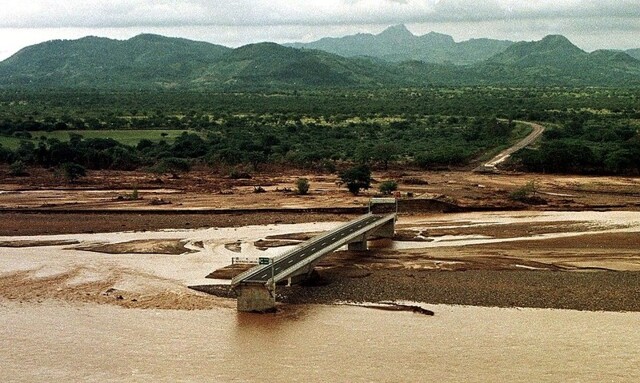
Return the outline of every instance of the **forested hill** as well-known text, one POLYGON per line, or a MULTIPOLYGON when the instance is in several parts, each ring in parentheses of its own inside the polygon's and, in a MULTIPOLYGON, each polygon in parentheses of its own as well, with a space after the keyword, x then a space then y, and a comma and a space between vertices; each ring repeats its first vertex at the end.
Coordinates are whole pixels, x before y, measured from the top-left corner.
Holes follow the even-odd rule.
POLYGON ((0 64, 0 84, 5 85, 27 85, 75 87, 125 87, 148 86, 152 84, 163 84, 168 86, 175 83, 181 84, 199 70, 218 60, 233 49, 208 43, 148 34, 142 34, 125 41, 90 36, 75 40, 56 40, 26 47, 0 64))
POLYGON ((395 62, 416 60, 430 63, 463 65, 477 63, 503 51, 514 43, 510 41, 487 39, 473 39, 457 43, 448 35, 433 32, 420 36, 415 36, 403 25, 397 25, 388 28, 380 34, 359 34, 337 38, 325 38, 309 43, 293 43, 285 45, 297 48, 317 49, 347 57, 369 56, 395 62))
POLYGON ((558 35, 550 35, 539 41, 517 43, 477 66, 478 73, 485 78, 487 82, 511 84, 517 82, 526 85, 554 85, 559 84, 572 85, 614 86, 636 85, 640 84, 640 61, 623 52, 610 50, 601 50, 590 53, 585 52, 570 42, 566 37, 558 35))
POLYGON ((87 37, 77 40, 55 40, 27 47, 0 63, 0 86, 119 88, 254 88, 294 86, 299 87, 367 86, 394 83, 398 77, 391 74, 393 68, 377 64, 368 59, 349 59, 319 51, 305 51, 270 43, 253 44, 234 49, 207 43, 146 34, 124 41, 93 37, 87 37))
MULTIPOLYGON (((438 85, 505 85, 516 86, 543 85, 576 86, 640 86, 640 61, 621 51, 600 51, 586 53, 561 36, 548 36, 540 41, 516 43, 489 58, 474 65, 435 64, 417 60, 396 63, 374 58, 346 57, 318 50, 297 49, 272 43, 253 44, 234 49, 207 43, 146 34, 124 41, 93 37, 87 37, 77 40, 50 41, 25 48, 0 64, 0 87, 45 88, 156 89, 161 88, 231 90, 263 90, 350 87, 396 87, 438 85)), ((406 32, 397 29, 391 31, 397 37, 406 32)))

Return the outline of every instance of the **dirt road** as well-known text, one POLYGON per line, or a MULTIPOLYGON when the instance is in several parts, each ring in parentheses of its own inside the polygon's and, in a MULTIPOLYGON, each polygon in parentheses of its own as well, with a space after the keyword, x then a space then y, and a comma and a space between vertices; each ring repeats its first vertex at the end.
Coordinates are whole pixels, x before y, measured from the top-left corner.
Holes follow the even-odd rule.
POLYGON ((534 142, 541 136, 545 129, 544 126, 532 122, 520 121, 514 121, 517 123, 525 124, 530 126, 534 129, 528 136, 511 147, 501 152, 488 162, 475 169, 475 171, 485 172, 487 171, 496 170, 496 166, 503 162, 514 153, 530 145, 534 142))

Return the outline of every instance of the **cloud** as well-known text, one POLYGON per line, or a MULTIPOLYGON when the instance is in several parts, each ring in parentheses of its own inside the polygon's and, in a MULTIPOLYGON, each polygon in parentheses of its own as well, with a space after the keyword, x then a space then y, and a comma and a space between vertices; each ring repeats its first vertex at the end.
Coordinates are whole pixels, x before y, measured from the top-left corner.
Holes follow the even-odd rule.
POLYGON ((100 27, 117 28, 141 26, 157 27, 178 26, 244 26, 379 24, 461 21, 466 22, 547 18, 577 19, 593 17, 640 18, 640 3, 636 0, 498 0, 473 1, 469 0, 324 0, 320 1, 298 0, 181 0, 93 0, 33 0, 28 2, 8 1, 3 6, 4 17, 0 20, 0 28, 93 28, 100 27))

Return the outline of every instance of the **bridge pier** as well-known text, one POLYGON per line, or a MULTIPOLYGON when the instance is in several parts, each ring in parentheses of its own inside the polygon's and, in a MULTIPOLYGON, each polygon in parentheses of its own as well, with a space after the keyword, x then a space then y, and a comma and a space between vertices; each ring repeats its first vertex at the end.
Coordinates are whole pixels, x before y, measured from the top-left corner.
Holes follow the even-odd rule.
POLYGON ((368 250, 368 237, 372 235, 378 238, 393 238, 395 234, 395 220, 391 220, 386 223, 375 230, 375 231, 363 234, 362 236, 349 243, 348 244, 348 250, 353 251, 364 251, 368 250))
POLYGON ((276 306, 275 291, 272 291, 262 284, 240 284, 234 288, 237 295, 237 310, 243 312, 272 312, 276 310, 276 306))
POLYGON ((364 251, 368 250, 368 247, 366 237, 364 240, 353 242, 348 243, 348 250, 351 251, 364 251))
POLYGON ((375 231, 375 235, 378 237, 385 238, 393 238, 395 234, 395 220, 391 220, 386 223, 379 228, 379 229, 375 231))

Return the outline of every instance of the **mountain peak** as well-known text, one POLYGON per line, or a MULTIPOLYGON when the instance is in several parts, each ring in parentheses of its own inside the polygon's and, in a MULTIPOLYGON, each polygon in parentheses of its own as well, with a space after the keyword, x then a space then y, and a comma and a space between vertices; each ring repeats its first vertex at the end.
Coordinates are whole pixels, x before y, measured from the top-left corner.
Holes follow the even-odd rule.
POLYGON ((379 34, 377 35, 379 36, 401 38, 408 37, 414 37, 414 36, 407 28, 404 24, 399 24, 397 25, 391 26, 386 29, 379 34))
POLYGON ((455 45, 455 42, 452 36, 445 34, 434 32, 432 31, 420 37, 423 41, 428 41, 432 43, 438 44, 449 45, 447 46, 455 45))
POLYGON ((548 35, 541 40, 530 42, 520 42, 515 44, 508 48, 503 52, 496 55, 489 59, 490 62, 506 64, 512 64, 521 67, 550 66, 570 67, 587 56, 586 52, 573 44, 566 37, 559 35, 548 35))
POLYGON ((539 41, 539 45, 544 46, 549 46, 575 49, 580 49, 572 43, 569 39, 562 35, 546 35, 543 39, 539 41))

